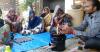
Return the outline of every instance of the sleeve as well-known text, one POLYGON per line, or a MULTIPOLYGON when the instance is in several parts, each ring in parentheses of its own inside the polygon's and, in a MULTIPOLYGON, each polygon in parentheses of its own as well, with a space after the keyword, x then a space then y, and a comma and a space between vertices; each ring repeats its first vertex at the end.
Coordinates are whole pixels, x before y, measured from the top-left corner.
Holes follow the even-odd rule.
POLYGON ((75 30, 84 31, 88 25, 87 18, 86 16, 83 21, 78 27, 74 27, 75 30))
POLYGON ((44 17, 45 26, 50 26, 51 19, 51 15, 49 13, 48 15, 44 17))
POLYGON ((35 30, 37 32, 41 32, 42 24, 41 22, 38 26, 31 30, 35 30))

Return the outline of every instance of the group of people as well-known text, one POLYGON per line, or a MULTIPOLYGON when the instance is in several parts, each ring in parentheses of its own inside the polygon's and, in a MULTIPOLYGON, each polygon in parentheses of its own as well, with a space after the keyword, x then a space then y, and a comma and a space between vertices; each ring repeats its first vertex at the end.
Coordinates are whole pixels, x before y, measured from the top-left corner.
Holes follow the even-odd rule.
MULTIPOLYGON (((10 27, 10 32, 18 33, 27 34, 27 31, 29 33, 36 34, 44 32, 48 32, 52 33, 52 30, 58 31, 61 31, 61 28, 65 25, 72 26, 72 17, 69 15, 65 13, 64 12, 60 7, 58 8, 56 13, 55 14, 54 19, 52 17, 52 13, 51 13, 49 8, 48 7, 44 7, 44 10, 43 8, 42 12, 40 16, 36 16, 35 13, 35 12, 32 7, 31 5, 30 7, 28 21, 28 23, 24 29, 22 26, 22 21, 20 17, 21 16, 16 15, 16 11, 14 9, 10 9, 5 19, 5 21, 10 27), (52 19, 53 19, 53 23, 52 23, 52 19), (52 24, 51 26, 51 22, 52 24), (57 29, 58 26, 58 30, 57 29)), ((59 32, 58 34, 62 33, 63 32, 59 32)))
MULTIPOLYGON (((16 11, 14 9, 10 9, 5 19, 5 21, 10 27, 10 31, 13 32, 18 33, 22 31, 24 29, 24 30, 28 30, 32 32, 34 34, 36 34, 42 32, 49 32, 51 27, 51 23, 52 15, 49 8, 47 7, 44 8, 43 11, 40 16, 36 16, 35 13, 35 11, 31 8, 33 7, 30 7, 28 20, 28 24, 26 28, 25 29, 22 27, 22 21, 20 17, 21 16, 16 15, 16 11)), ((64 11, 60 8, 59 8, 56 13, 55 18, 54 20, 53 18, 53 26, 56 26, 58 22, 59 23, 61 23, 58 25, 63 24, 68 24, 70 26, 73 24, 71 23, 72 17, 69 15, 64 13, 64 11)))
POLYGON ((78 37, 84 42, 85 42, 85 44, 84 48, 89 49, 89 48, 92 49, 100 49, 100 1, 98 0, 85 0, 84 4, 83 2, 83 7, 85 14, 84 19, 80 26, 76 27, 70 27, 66 25, 66 26, 63 27, 65 28, 62 28, 64 34, 67 34, 69 29, 70 30, 73 32, 74 32, 74 34, 78 37))
MULTIPOLYGON (((64 41, 65 37, 64 39, 66 33, 67 34, 74 34, 85 42, 85 48, 95 48, 100 49, 100 4, 99 0, 86 0, 83 4, 83 6, 85 14, 84 19, 80 26, 78 27, 72 27, 72 20, 73 18, 68 14, 64 13, 64 11, 60 8, 58 8, 55 16, 53 16, 54 18, 52 19, 52 15, 49 8, 47 7, 45 7, 42 11, 41 15, 40 16, 36 16, 35 13, 35 12, 32 7, 31 5, 29 13, 28 25, 27 25, 28 27, 24 29, 24 31, 27 30, 34 34, 40 33, 43 32, 49 32, 54 35, 50 35, 53 37, 60 36, 61 39, 63 38, 64 41), (53 22, 52 24, 50 23, 53 22)), ((5 19, 5 21, 10 27, 10 31, 13 32, 20 32, 23 30, 22 23, 22 19, 21 21, 20 16, 16 15, 16 11, 13 9, 11 9, 8 13, 5 19)), ((54 46, 55 42, 53 41, 52 40, 51 46, 54 46)), ((59 40, 61 41, 63 40, 59 40)))

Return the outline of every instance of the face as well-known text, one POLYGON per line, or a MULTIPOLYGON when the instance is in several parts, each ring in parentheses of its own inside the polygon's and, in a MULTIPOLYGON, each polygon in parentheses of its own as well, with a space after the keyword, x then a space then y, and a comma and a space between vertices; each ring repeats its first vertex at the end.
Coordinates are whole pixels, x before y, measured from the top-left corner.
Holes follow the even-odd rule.
POLYGON ((59 9, 57 13, 58 13, 58 16, 61 16, 63 14, 63 10, 59 9))
POLYGON ((9 12, 11 16, 15 15, 15 11, 14 10, 10 10, 9 12))
POLYGON ((96 7, 94 7, 92 1, 86 1, 83 6, 84 8, 85 13, 92 14, 95 10, 96 12, 96 7))
POLYGON ((48 14, 49 13, 48 9, 44 9, 44 13, 48 14))

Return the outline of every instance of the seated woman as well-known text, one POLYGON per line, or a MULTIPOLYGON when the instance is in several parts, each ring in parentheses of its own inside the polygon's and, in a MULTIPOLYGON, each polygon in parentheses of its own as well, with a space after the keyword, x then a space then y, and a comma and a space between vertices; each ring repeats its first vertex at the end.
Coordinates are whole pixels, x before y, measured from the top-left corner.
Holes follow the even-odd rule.
POLYGON ((47 7, 46 7, 43 9, 44 13, 43 11, 44 17, 43 16, 44 24, 44 29, 45 31, 49 31, 50 29, 51 16, 50 9, 47 7))
MULTIPOLYGON (((35 16, 35 12, 31 9, 29 12, 29 16, 28 27, 25 27, 27 28, 23 31, 27 31, 25 34, 28 32, 29 33, 35 34, 39 33, 43 31, 43 27, 42 18, 37 16, 35 16)), ((22 33, 23 33, 23 32, 22 31, 22 33)))
POLYGON ((12 32, 16 32, 14 33, 19 32, 20 32, 22 28, 21 22, 21 18, 17 15, 16 16, 16 12, 15 9, 10 9, 5 19, 5 21, 10 27, 10 31, 12 32))
POLYGON ((51 35, 51 47, 53 47, 52 50, 57 51, 64 51, 65 49, 65 41, 66 37, 63 33, 62 35, 62 27, 67 26, 71 26, 72 24, 71 20, 72 22, 72 17, 69 15, 64 13, 64 12, 60 7, 57 11, 55 18, 53 19, 53 23, 50 31, 51 35), (62 48, 61 49, 61 47, 62 47, 62 48))

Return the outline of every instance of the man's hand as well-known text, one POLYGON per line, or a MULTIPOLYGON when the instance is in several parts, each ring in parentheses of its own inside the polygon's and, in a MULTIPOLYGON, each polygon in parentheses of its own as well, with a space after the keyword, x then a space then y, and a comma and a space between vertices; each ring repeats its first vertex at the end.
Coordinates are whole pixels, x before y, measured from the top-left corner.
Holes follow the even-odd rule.
POLYGON ((62 33, 65 34, 74 34, 74 29, 73 28, 68 26, 69 25, 63 25, 61 29, 62 29, 62 33))

